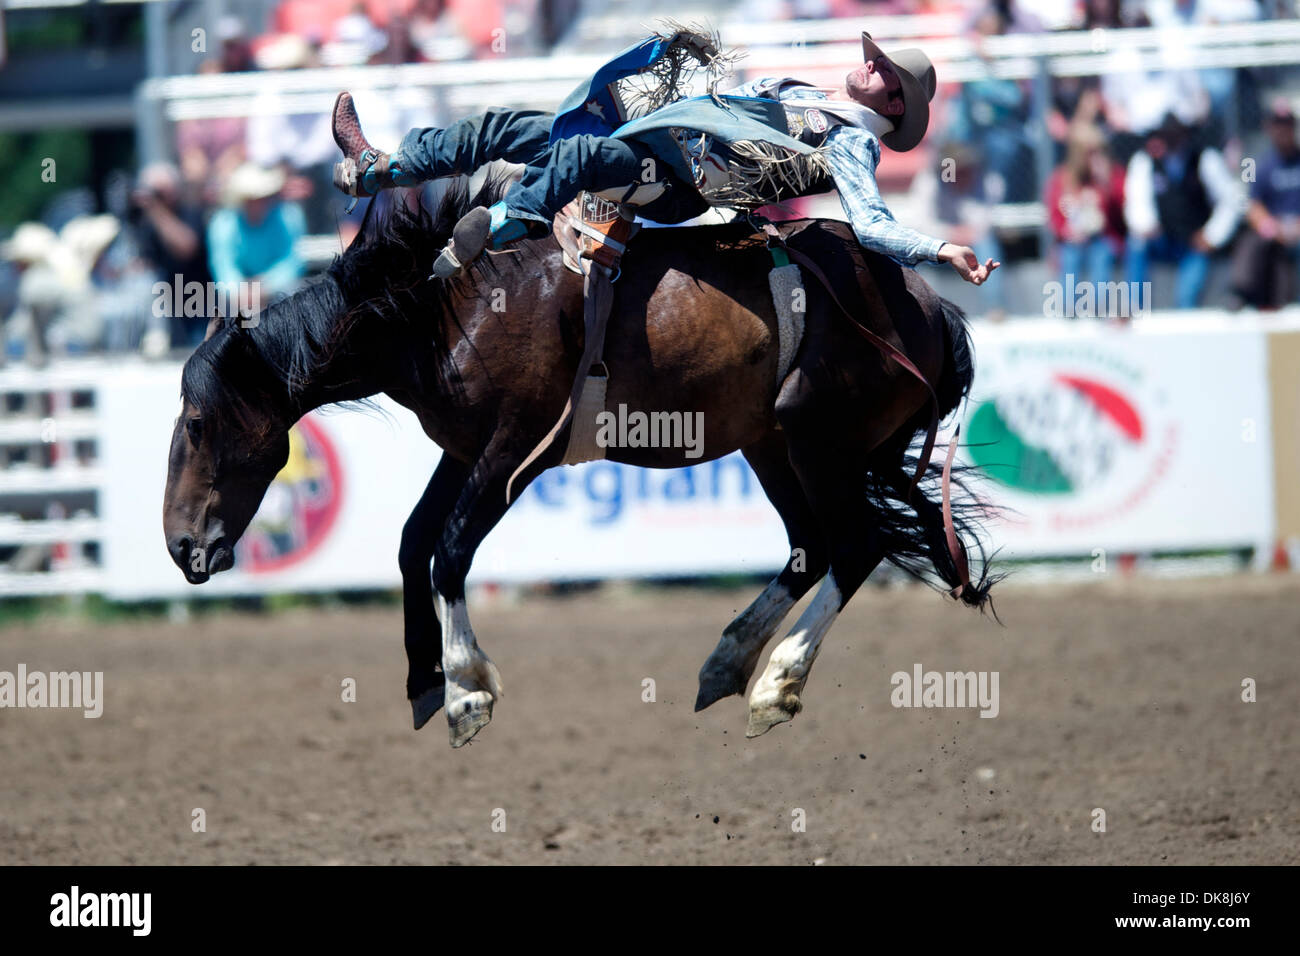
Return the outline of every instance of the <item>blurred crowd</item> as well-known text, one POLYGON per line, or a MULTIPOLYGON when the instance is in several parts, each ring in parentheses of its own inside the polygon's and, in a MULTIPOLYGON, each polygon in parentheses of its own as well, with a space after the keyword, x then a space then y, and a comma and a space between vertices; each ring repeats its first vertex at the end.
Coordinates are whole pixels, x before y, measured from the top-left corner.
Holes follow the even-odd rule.
MULTIPOLYGON (((4 319, 0 363, 19 358, 39 366, 52 355, 139 351, 153 357, 191 349, 202 339, 214 307, 267 302, 294 289, 308 271, 300 240, 310 235, 350 236, 365 206, 344 218, 342 198, 331 189, 331 168, 338 157, 326 111, 296 113, 268 100, 277 95, 270 92, 250 115, 181 120, 172 125, 174 162, 150 164, 131 177, 116 176, 99 203, 87 188, 60 195, 37 222, 22 223, 0 246, 0 319, 4 319)), ((202 75, 460 60, 543 53, 576 9, 578 0, 280 0, 256 28, 231 15, 214 25, 211 54, 197 66, 202 75)), ((383 114, 386 103, 373 102, 367 115, 383 114)), ((411 118, 392 116, 392 127, 411 118)))
MULTIPOLYGON (((1290 68, 1238 69, 1208 63, 1189 65, 1178 28, 1296 18, 1294 0, 745 0, 744 9, 756 19, 789 19, 929 14, 944 30, 891 45, 925 47, 928 41, 965 35, 983 60, 1000 37, 1068 31, 1093 32, 1091 52, 1106 53, 1105 30, 1151 27, 1161 31, 1160 69, 1146 69, 1116 50, 1094 76, 1051 77, 1042 123, 1036 114, 1035 81, 1001 77, 993 70, 962 83, 941 82, 927 139, 915 155, 888 158, 879 175, 905 169, 906 182, 882 182, 882 190, 908 187, 907 225, 973 247, 982 259, 1047 262, 1050 275, 1068 288, 1119 282, 1132 284, 1131 308, 1193 308, 1205 304, 1213 268, 1223 266, 1217 306, 1277 309, 1300 296, 1300 158, 1293 101, 1300 101, 1300 71, 1290 68), (1156 302, 1147 300, 1154 265, 1173 272, 1168 294, 1157 284, 1156 302)), ((1025 296, 1013 303, 1006 271, 995 275, 981 293, 995 313, 1036 311, 1025 296)))
MULTIPOLYGON (((1125 281, 1134 291, 1133 309, 1203 306, 1212 267, 1219 262, 1226 276, 1217 305, 1272 309, 1296 300, 1300 250, 1300 161, 1290 83, 1297 79, 1296 69, 1254 70, 1219 67, 1212 60, 1190 64, 1177 46, 1184 42, 1176 28, 1190 25, 1213 26, 1295 16, 1291 5, 1248 0, 1086 0, 1076 5, 997 0, 979 4, 966 18, 978 51, 993 37, 1044 32, 1050 27, 1088 31, 1149 27, 1162 30, 1161 70, 1140 69, 1136 59, 1116 53, 1099 76, 1052 77, 1044 125, 1050 140, 1050 161, 1044 165, 1037 154, 1044 142, 1033 119, 1033 83, 988 75, 959 86, 947 100, 930 140, 937 155, 957 157, 958 189, 936 191, 935 215, 964 226, 969 242, 984 255, 1015 259, 1016 226, 999 225, 998 210, 1014 204, 1041 203, 1051 241, 1048 249, 1037 247, 1066 287, 1125 281), (1165 264, 1173 272, 1171 293, 1155 303, 1146 300, 1154 264, 1165 264), (1064 24, 1049 20, 1070 10, 1064 24)), ((1104 33, 1092 50, 1106 51, 1104 33)))
MULTIPOLYGON (((1097 76, 1053 77, 1040 123, 1033 81, 1000 78, 993 69, 964 83, 942 82, 924 149, 888 158, 881 170, 905 170, 906 180, 882 183, 886 190, 911 189, 908 225, 974 247, 981 257, 1047 263, 1050 273, 1073 282, 1146 281, 1161 263, 1174 274, 1169 300, 1134 305, 1187 308, 1203 304, 1210 275, 1220 263, 1229 307, 1278 308, 1300 296, 1300 153, 1289 85, 1296 68, 1241 69, 1208 63, 1149 71, 1115 68, 1097 76)), ((40 363, 51 354, 141 350, 152 356, 192 348, 204 335, 213 286, 253 286, 259 302, 292 290, 310 268, 301 253, 303 236, 348 234, 329 175, 337 154, 325 111, 296 115, 269 109, 241 116, 175 122, 172 163, 151 164, 113 190, 107 213, 63 204, 39 221, 22 224, 0 247, 0 316, 4 316, 4 356, 40 363)), ((218 24, 216 50, 198 69, 204 74, 532 54, 544 51, 579 4, 572 0, 282 0, 259 31, 233 18, 218 24), (518 47, 493 51, 506 35, 518 47)), ((1016 34, 1227 23, 1295 16, 1289 2, 1262 0, 748 0, 740 6, 752 20, 919 14, 948 18, 982 55, 995 38, 1016 34)), ((996 307, 1026 311, 1009 303, 1001 272, 987 286, 996 307)), ((396 134, 418 118, 390 117, 396 134)), ((890 46, 927 45, 922 37, 890 46)))
MULTIPOLYGON (((998 38, 1074 30, 1092 33, 1091 52, 1102 54, 1097 75, 1051 77, 1041 123, 1037 121, 1035 82, 985 74, 961 84, 942 84, 923 160, 911 184, 916 227, 973 246, 981 256, 1012 263, 1027 260, 1047 263, 1050 275, 1068 288, 1123 282, 1132 289, 1131 310, 1204 306, 1214 267, 1222 265, 1215 305, 1272 309, 1296 300, 1300 249, 1295 214, 1300 205, 1300 164, 1289 84, 1300 78, 1295 68, 1233 69, 1209 62, 1189 64, 1178 27, 1223 25, 1295 17, 1293 4, 1238 0, 1081 0, 1075 4, 1029 0, 938 0, 893 5, 896 9, 947 14, 959 21, 981 59, 998 38), (1136 57, 1107 49, 1106 30, 1144 27, 1161 29, 1160 69, 1145 69, 1136 57), (1168 291, 1159 283, 1150 297, 1153 266, 1172 272, 1168 291)), ((1010 300, 1007 272, 991 279, 986 293, 994 312, 1033 311, 1033 302, 1010 300)))

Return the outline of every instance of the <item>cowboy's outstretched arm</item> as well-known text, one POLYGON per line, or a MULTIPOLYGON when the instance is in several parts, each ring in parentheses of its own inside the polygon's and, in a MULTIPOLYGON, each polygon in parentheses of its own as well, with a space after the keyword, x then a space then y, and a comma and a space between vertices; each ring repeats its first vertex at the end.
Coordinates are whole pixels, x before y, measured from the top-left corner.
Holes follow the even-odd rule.
POLYGON ((889 256, 902 265, 913 265, 920 261, 949 262, 962 278, 975 284, 981 284, 999 264, 990 260, 982 266, 969 248, 929 236, 899 224, 885 205, 877 187, 875 173, 880 157, 880 142, 872 132, 853 127, 837 127, 828 139, 828 161, 843 207, 861 245, 873 251, 889 256))

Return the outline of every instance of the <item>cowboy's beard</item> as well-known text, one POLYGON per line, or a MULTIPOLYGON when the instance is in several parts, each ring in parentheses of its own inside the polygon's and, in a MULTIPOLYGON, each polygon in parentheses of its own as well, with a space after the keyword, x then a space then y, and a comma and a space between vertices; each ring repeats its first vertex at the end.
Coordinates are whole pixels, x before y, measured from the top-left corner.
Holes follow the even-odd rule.
POLYGON ((889 106, 889 88, 885 78, 879 71, 871 68, 871 64, 866 63, 845 76, 845 91, 852 100, 885 116, 889 106))
MULTIPOLYGON (((865 106, 871 106, 872 82, 874 74, 868 74, 864 65, 846 75, 845 84, 846 91, 853 100, 865 106)), ((877 83, 883 91, 883 84, 876 78, 877 83)))

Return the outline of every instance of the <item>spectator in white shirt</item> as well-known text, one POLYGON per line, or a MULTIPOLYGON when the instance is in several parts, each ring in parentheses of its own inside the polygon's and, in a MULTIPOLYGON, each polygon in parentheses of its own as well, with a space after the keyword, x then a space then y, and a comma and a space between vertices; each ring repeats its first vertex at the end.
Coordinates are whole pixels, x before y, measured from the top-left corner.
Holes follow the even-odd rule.
MULTIPOLYGON (((1238 183, 1218 150, 1196 144, 1187 128, 1171 113, 1130 161, 1125 184, 1124 216, 1128 234, 1127 264, 1128 278, 1139 291, 1148 280, 1150 261, 1177 262, 1175 305, 1179 309, 1197 307, 1207 277, 1212 253, 1223 248, 1232 238, 1242 217, 1238 183)), ((1141 308, 1150 308, 1150 303, 1144 301, 1141 308)))

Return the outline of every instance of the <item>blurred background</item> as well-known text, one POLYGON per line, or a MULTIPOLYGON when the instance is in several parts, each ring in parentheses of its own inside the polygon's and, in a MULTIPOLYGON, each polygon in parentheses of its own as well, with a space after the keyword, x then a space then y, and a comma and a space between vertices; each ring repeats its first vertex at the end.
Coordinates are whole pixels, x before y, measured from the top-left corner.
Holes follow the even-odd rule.
MULTIPOLYGON (((329 109, 338 90, 352 90, 370 141, 392 150, 408 127, 439 125, 494 105, 552 110, 578 82, 664 17, 716 27, 724 45, 746 51, 729 86, 772 74, 837 86, 860 59, 859 31, 867 28, 886 50, 920 45, 935 62, 940 83, 926 141, 909 154, 884 153, 879 184, 897 220, 1005 263, 978 291, 940 268, 922 266, 924 277, 973 316, 981 375, 963 420, 964 457, 984 474, 984 494, 1008 510, 990 535, 1006 556, 1044 574, 1290 567, 1297 550, 1300 399, 1300 158, 1294 109, 1300 104, 1300 25, 1292 0, 444 0, 0 0, 0 320, 0 589, 14 609, 48 594, 159 602, 201 595, 392 594, 399 530, 437 458, 406 412, 384 403, 384 415, 315 413, 294 430, 294 453, 243 545, 239 569, 194 592, 166 559, 157 514, 182 360, 201 338, 210 308, 160 307, 155 286, 239 279, 236 254, 257 219, 276 222, 268 291, 282 294, 326 266, 354 234, 362 214, 332 189, 329 109)), ((612 577, 664 580, 766 575, 784 561, 785 537, 743 460, 736 456, 672 474, 599 463, 554 472, 531 488, 475 563, 479 585, 553 586, 612 577)), ((843 217, 835 195, 806 198, 773 215, 843 217)))

